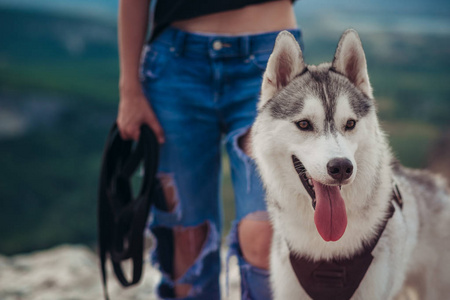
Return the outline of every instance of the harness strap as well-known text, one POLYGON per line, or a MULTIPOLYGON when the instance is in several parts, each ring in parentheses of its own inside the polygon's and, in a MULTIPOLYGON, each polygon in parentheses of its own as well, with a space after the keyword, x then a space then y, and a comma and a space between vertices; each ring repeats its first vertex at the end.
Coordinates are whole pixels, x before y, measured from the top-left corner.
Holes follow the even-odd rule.
MULTIPOLYGON (((391 200, 388 212, 375 237, 369 244, 364 246, 363 252, 349 259, 344 259, 328 261, 322 260, 314 262, 304 257, 299 256, 290 251, 289 257, 293 269, 299 282, 309 296, 315 300, 326 300, 330 299, 337 300, 347 300, 351 298, 360 284, 372 262, 373 258, 372 252, 379 240, 389 220, 394 215, 395 208, 391 200)), ((402 209, 402 198, 398 186, 394 183, 392 200, 396 202, 402 209)))

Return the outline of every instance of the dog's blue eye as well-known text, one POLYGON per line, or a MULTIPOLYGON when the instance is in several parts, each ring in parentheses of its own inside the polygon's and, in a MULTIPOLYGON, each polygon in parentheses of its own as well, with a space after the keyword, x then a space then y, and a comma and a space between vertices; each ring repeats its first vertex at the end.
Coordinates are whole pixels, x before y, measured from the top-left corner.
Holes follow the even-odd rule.
POLYGON ((346 130, 350 130, 354 129, 355 125, 356 125, 356 121, 351 119, 349 119, 346 124, 345 129, 346 130))
POLYGON ((296 122, 297 127, 301 130, 305 131, 309 131, 313 129, 313 128, 309 121, 307 120, 303 120, 296 122))

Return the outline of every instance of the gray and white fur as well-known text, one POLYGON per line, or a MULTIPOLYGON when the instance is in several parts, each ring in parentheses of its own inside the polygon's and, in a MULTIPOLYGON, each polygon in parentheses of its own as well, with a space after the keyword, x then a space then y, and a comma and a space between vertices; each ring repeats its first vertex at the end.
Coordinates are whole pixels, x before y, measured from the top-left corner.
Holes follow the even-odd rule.
POLYGON ((411 296, 412 291, 422 299, 450 299, 450 201, 449 190, 443 179, 426 171, 413 170, 400 166, 393 157, 384 132, 380 128, 376 113, 376 105, 369 80, 364 52, 358 34, 353 30, 347 30, 340 39, 333 62, 316 66, 304 64, 301 48, 289 32, 280 32, 264 75, 257 118, 252 129, 252 154, 257 164, 267 192, 267 204, 274 232, 271 248, 270 269, 273 298, 277 300, 310 299, 299 283, 290 264, 288 244, 295 254, 315 260, 330 260, 334 258, 349 258, 363 249, 363 244, 372 240, 386 215, 392 196, 392 180, 396 181, 403 197, 404 204, 402 210, 395 204, 395 211, 372 254, 375 258, 352 299, 392 299, 411 296), (311 198, 300 181, 291 158, 293 154, 304 164, 308 177, 324 185, 341 185, 341 195, 344 200, 348 223, 345 232, 339 240, 327 243, 319 234, 314 222, 314 209, 311 203, 311 198), (327 165, 333 158, 347 158, 354 167, 350 178, 337 182, 327 171, 327 165), (312 126, 307 130, 302 130, 296 125, 304 119, 312 126), (350 119, 357 123, 351 131, 346 127, 350 119))

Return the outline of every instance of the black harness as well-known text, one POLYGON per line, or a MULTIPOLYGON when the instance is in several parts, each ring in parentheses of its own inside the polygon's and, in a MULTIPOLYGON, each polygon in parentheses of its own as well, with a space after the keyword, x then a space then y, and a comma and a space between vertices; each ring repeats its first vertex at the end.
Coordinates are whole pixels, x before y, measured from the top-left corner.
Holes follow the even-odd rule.
POLYGON ((395 208, 392 202, 395 201, 401 209, 403 204, 402 198, 397 185, 394 183, 392 199, 390 203, 388 213, 384 221, 380 227, 375 237, 369 244, 364 246, 363 252, 348 259, 333 260, 331 261, 322 260, 314 262, 306 258, 293 254, 291 250, 289 257, 293 269, 299 282, 309 296, 315 300, 347 300, 351 298, 363 279, 373 259, 372 252, 379 240, 389 220, 395 212, 395 208))
POLYGON ((116 124, 114 124, 108 135, 103 155, 98 194, 98 231, 99 251, 105 299, 109 299, 106 284, 106 264, 107 254, 110 257, 116 277, 123 286, 130 286, 137 283, 141 279, 143 259, 143 235, 151 205, 159 198, 156 192, 158 183, 155 177, 157 169, 159 150, 159 146, 155 134, 145 125, 141 127, 141 133, 138 143, 122 140, 116 124), (142 184, 138 195, 134 198, 130 180, 133 174, 142 162, 143 168, 143 175, 142 184), (133 276, 131 281, 127 281, 121 266, 121 261, 132 259, 133 265, 133 276))

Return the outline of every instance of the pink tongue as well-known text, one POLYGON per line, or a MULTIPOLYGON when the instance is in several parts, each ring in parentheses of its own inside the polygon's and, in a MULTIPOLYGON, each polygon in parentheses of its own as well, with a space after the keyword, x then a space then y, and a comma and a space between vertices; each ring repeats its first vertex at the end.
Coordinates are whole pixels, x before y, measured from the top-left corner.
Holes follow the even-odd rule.
POLYGON ((322 238, 326 241, 336 241, 340 239, 344 233, 347 225, 347 219, 345 205, 344 201, 340 194, 339 186, 326 186, 314 180, 313 181, 316 198, 316 202, 314 218, 315 224, 318 231, 322 238))

